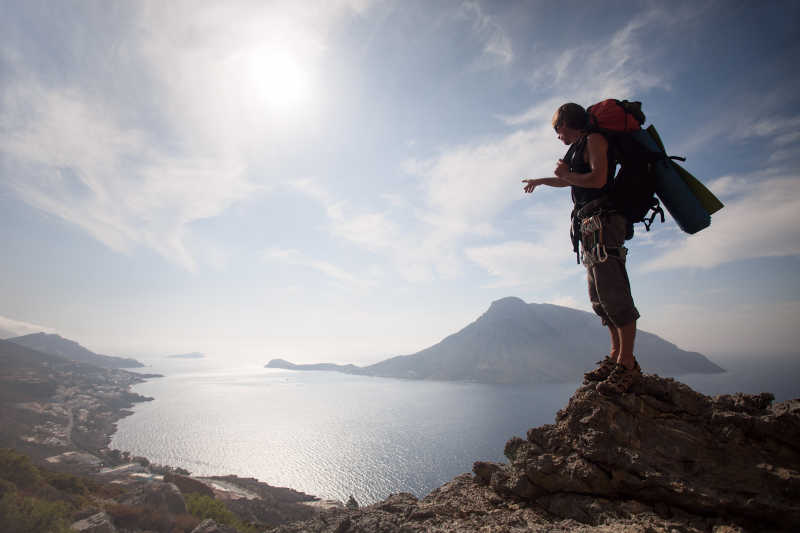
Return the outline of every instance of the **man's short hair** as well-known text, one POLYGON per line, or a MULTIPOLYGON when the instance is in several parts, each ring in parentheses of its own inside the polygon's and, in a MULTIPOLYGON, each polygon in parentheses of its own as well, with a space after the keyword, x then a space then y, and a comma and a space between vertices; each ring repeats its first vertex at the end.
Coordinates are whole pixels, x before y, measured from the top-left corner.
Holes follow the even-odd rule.
POLYGON ((565 125, 570 128, 580 130, 587 128, 587 114, 584 108, 578 104, 574 103, 567 103, 560 106, 552 118, 552 125, 556 131, 560 126, 565 125))

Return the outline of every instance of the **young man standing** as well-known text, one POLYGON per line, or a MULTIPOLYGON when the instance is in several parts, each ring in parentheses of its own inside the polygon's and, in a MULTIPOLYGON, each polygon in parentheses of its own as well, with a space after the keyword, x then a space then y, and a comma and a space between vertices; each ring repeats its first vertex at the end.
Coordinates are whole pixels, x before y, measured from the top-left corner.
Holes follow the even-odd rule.
POLYGON ((623 245, 627 234, 628 222, 624 216, 613 209, 608 200, 608 193, 612 184, 616 163, 610 159, 608 142, 602 134, 588 131, 588 114, 579 104, 568 103, 559 107, 553 117, 552 124, 559 139, 570 147, 564 159, 558 161, 555 171, 555 177, 523 180, 525 193, 532 193, 537 186, 565 187, 570 186, 575 207, 572 212, 574 240, 580 240, 582 260, 587 270, 589 296, 594 310, 609 329, 611 341, 610 354, 600 362, 598 368, 584 375, 585 381, 598 381, 597 390, 605 394, 626 392, 641 376, 641 371, 633 352, 637 320, 640 315, 633 302, 625 262, 627 250, 623 245))

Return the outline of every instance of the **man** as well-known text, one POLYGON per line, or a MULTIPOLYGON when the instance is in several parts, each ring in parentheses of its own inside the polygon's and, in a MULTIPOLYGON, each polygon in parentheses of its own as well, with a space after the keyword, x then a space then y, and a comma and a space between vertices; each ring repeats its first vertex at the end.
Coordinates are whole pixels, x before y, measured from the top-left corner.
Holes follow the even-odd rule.
POLYGON ((587 269, 589 296, 594 310, 609 329, 611 341, 610 355, 598 363, 598 368, 584 375, 585 381, 598 381, 597 390, 605 394, 626 392, 641 376, 641 371, 633 353, 637 319, 640 315, 633 302, 625 262, 627 250, 623 245, 627 234, 628 222, 624 216, 613 209, 608 200, 608 193, 612 185, 616 164, 609 156, 609 144, 602 134, 588 131, 588 114, 579 104, 568 103, 559 107, 553 117, 552 124, 559 139, 570 147, 565 158, 558 161, 554 177, 523 180, 525 193, 532 193, 537 186, 565 187, 570 186, 575 207, 573 211, 573 224, 574 240, 580 240, 582 260, 587 269))

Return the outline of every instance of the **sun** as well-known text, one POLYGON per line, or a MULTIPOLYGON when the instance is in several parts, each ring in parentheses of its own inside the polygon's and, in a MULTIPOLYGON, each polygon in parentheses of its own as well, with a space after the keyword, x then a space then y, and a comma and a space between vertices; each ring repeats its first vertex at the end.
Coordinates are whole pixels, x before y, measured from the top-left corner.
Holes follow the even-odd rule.
POLYGON ((311 84, 309 72, 302 64, 298 57, 292 54, 291 50, 283 49, 258 48, 248 53, 243 66, 246 83, 245 98, 252 98, 252 103, 274 112, 282 112, 294 110, 306 104, 310 100, 311 84))

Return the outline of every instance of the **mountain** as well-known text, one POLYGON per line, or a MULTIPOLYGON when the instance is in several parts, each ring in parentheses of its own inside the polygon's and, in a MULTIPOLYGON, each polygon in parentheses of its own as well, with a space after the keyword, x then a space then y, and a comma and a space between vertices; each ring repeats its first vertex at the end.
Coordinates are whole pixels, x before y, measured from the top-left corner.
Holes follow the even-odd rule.
POLYGON ((62 337, 56 334, 36 333, 5 340, 46 354, 56 355, 74 361, 86 363, 105 368, 128 368, 143 367, 144 365, 133 359, 97 354, 85 348, 76 342, 62 337))
MULTIPOLYGON (((397 356, 366 367, 347 366, 347 372, 374 376, 417 379, 468 381, 503 384, 515 384, 575 381, 608 353, 609 339, 608 331, 594 314, 551 304, 527 304, 516 296, 496 300, 476 321, 432 346, 414 354, 397 356)), ((636 357, 645 371, 671 376, 693 373, 716 373, 725 371, 699 353, 685 351, 651 333, 637 331, 636 357)), ((293 365, 295 370, 323 370, 315 365, 293 365)))

